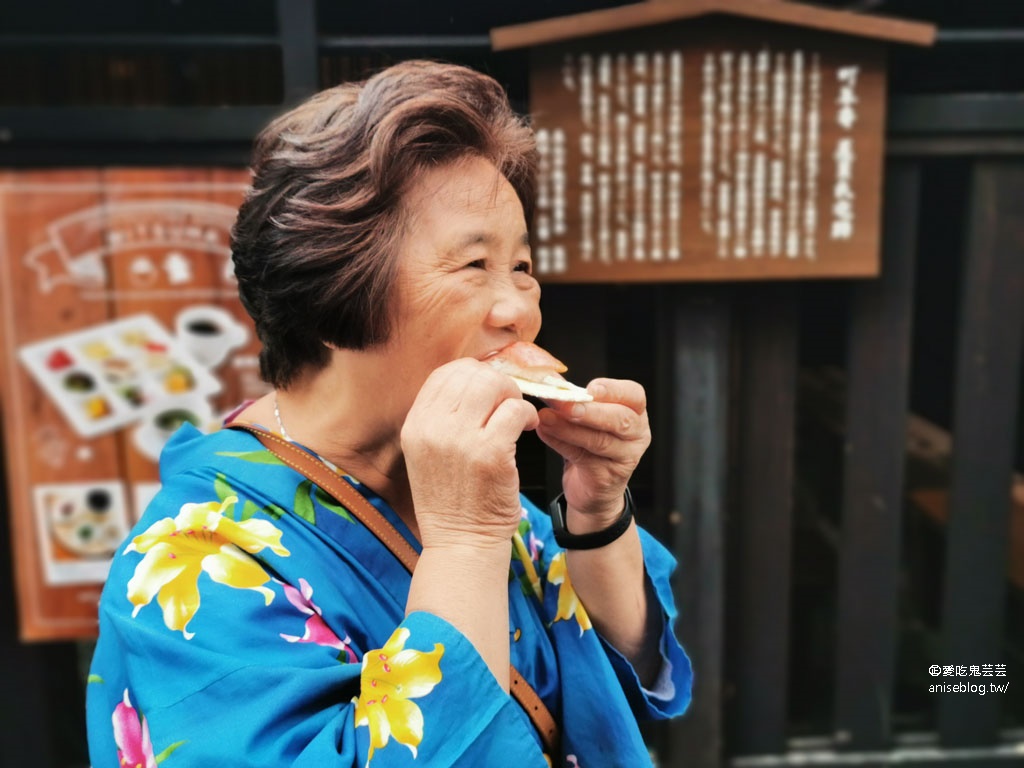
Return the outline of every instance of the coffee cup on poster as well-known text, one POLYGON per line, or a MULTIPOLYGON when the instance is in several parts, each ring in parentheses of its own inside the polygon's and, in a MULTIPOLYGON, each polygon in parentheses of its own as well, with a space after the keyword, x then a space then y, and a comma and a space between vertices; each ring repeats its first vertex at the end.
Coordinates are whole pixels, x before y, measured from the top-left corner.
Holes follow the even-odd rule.
POLYGON ((214 368, 222 363, 230 351, 243 345, 249 337, 246 329, 232 314, 223 308, 211 305, 195 305, 182 310, 176 318, 176 335, 199 363, 209 368, 214 368))

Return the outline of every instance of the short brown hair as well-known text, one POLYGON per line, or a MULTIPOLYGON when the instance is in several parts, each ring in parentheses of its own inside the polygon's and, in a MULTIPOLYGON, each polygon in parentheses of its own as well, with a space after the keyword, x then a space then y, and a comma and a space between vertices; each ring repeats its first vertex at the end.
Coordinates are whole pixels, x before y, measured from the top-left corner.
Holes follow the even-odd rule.
POLYGON ((260 356, 261 376, 275 387, 285 387, 305 371, 322 369, 330 359, 327 345, 362 350, 389 338, 398 248, 404 229, 403 194, 422 171, 476 155, 493 163, 515 189, 529 220, 534 205, 537 159, 533 131, 511 109, 505 92, 494 79, 466 67, 425 61, 407 61, 383 70, 362 83, 348 83, 323 91, 271 123, 256 139, 252 165, 253 178, 232 232, 233 261, 242 303, 252 318, 263 346, 260 356))

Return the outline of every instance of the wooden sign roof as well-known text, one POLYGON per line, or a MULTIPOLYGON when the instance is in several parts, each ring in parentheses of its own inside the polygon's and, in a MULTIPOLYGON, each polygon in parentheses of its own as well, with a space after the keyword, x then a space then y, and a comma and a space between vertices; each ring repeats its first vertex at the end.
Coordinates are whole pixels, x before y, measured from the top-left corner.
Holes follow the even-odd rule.
POLYGON ((639 3, 556 18, 498 28, 491 30, 492 47, 496 50, 508 50, 543 45, 715 14, 723 14, 881 41, 928 46, 934 42, 936 30, 934 25, 894 18, 827 9, 789 0, 649 0, 639 3))

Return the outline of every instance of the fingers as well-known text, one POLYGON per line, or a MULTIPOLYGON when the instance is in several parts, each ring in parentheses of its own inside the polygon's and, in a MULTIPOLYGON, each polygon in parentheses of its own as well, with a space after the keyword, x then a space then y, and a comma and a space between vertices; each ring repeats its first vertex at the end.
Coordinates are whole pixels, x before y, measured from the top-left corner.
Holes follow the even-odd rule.
POLYGON ((587 390, 595 397, 595 402, 616 403, 627 406, 638 414, 644 412, 647 407, 646 391, 639 383, 629 380, 621 380, 606 378, 597 378, 588 383, 587 390))
POLYGON ((594 379, 587 388, 596 399, 588 403, 576 403, 554 402, 549 403, 550 408, 568 422, 581 424, 608 433, 624 440, 635 439, 647 429, 646 395, 642 386, 635 382, 607 379, 594 379))
POLYGON ((429 446, 431 451, 445 453, 452 457, 459 455, 474 459, 497 454, 514 456, 515 443, 523 431, 534 429, 538 423, 536 408, 526 401, 511 378, 476 360, 460 359, 441 366, 428 376, 407 417, 401 433, 403 448, 416 456, 429 446))
POLYGON ((497 440, 510 440, 514 442, 522 432, 535 429, 539 423, 538 411, 535 407, 520 396, 518 399, 510 397, 502 401, 492 413, 484 430, 497 440))
POLYGON ((511 378, 476 360, 464 358, 443 365, 431 373, 418 395, 416 406, 420 409, 432 411, 435 415, 448 417, 458 415, 476 426, 482 427, 487 424, 495 410, 501 403, 510 398, 522 401, 522 396, 511 378))
POLYGON ((586 457, 587 453, 586 449, 561 439, 550 431, 538 428, 537 433, 539 438, 550 448, 557 453, 567 462, 571 464, 577 463, 586 457))
POLYGON ((650 430, 646 407, 646 395, 642 386, 632 381, 602 378, 593 380, 587 388, 596 399, 588 403, 552 403, 539 414, 538 436, 570 462, 578 462, 588 455, 611 460, 630 470, 636 466, 650 442, 650 430))
POLYGON ((547 409, 569 424, 577 424, 604 432, 619 439, 634 439, 643 431, 646 420, 646 413, 637 413, 630 408, 621 405, 592 402, 583 404, 579 403, 565 407, 561 404, 547 409))
POLYGON ((519 522, 519 479, 516 464, 516 442, 523 430, 535 428, 539 420, 534 406, 525 401, 512 379, 473 359, 460 359, 441 366, 430 375, 417 396, 401 430, 401 443, 413 498, 416 519, 424 546, 442 541, 468 541, 483 536, 486 540, 507 541, 519 522))
MULTIPOLYGON (((538 436, 569 461, 579 461, 585 454, 613 460, 634 468, 650 442, 650 432, 646 414, 622 417, 621 413, 609 416, 606 412, 595 416, 591 407, 585 420, 572 421, 551 409, 542 409, 539 415, 538 436), (605 428, 608 423, 621 429, 605 428), (556 440, 562 446, 555 446, 556 440)), ((629 410, 618 406, 606 406, 620 411, 629 410)))

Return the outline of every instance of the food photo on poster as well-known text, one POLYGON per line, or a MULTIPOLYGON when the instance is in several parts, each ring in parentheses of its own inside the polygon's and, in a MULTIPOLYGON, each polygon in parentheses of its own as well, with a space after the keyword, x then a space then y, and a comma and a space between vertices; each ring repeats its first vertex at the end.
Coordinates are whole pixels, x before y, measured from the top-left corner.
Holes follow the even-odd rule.
MULTIPOLYGON (((19 348, 20 361, 79 436, 88 438, 120 430, 131 430, 131 444, 138 453, 155 464, 166 442, 184 423, 205 432, 217 429, 219 422, 210 398, 223 390, 213 371, 224 363, 230 353, 249 341, 250 332, 227 311, 215 305, 189 305, 176 314, 173 334, 151 315, 142 313, 29 344, 19 348)), ((105 579, 111 558, 131 524, 123 483, 117 479, 103 482, 41 484, 34 487, 33 500, 44 577, 48 584, 100 583, 105 579)), ((136 485, 133 508, 137 517, 159 487, 155 483, 136 485)))
POLYGON ((230 352, 249 341, 249 331, 222 308, 210 305, 192 305, 177 314, 174 337, 153 317, 144 313, 21 347, 19 358, 78 434, 85 438, 135 425, 133 442, 137 450, 155 463, 164 444, 183 422, 207 432, 216 419, 209 397, 220 392, 223 387, 211 372, 223 363, 230 352))
POLYGON ((67 584, 102 581, 106 577, 110 559, 128 531, 129 524, 122 483, 118 480, 103 482, 46 484, 34 487, 34 499, 44 574, 47 582, 53 584, 67 584))
POLYGON ((10 485, 12 545, 21 637, 27 640, 89 638, 96 633, 95 603, 113 557, 159 488, 159 457, 168 441, 181 428, 216 431, 227 411, 267 390, 258 370, 259 345, 250 321, 239 301, 231 258, 230 229, 249 177, 243 169, 110 168, 24 171, 0 175, 0 323, 7 475, 18 480, 10 485))

